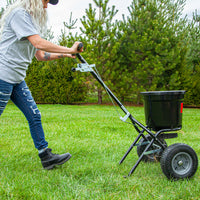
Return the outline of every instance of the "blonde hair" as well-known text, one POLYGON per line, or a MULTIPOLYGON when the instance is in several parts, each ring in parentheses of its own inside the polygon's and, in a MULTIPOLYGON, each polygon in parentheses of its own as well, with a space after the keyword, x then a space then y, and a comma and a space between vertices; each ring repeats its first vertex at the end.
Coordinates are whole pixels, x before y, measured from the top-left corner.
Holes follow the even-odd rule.
POLYGON ((31 16, 34 24, 37 29, 41 34, 45 34, 45 33, 47 29, 47 14, 46 9, 43 8, 43 5, 42 0, 16 0, 15 2, 8 6, 8 7, 4 13, 0 21, 0 40, 1 38, 1 37, 5 23, 6 18, 7 18, 12 11, 14 9, 20 7, 25 9, 31 16))

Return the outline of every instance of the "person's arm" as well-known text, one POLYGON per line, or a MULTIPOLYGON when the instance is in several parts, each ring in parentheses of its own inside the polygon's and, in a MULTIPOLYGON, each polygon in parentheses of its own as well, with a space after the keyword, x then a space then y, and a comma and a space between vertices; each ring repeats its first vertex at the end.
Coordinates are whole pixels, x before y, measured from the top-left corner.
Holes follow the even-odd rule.
POLYGON ((46 61, 58 59, 66 57, 73 58, 77 57, 75 56, 74 56, 71 54, 54 53, 51 53, 40 50, 37 50, 36 54, 35 55, 36 59, 39 61, 46 61))
POLYGON ((79 46, 80 42, 75 42, 73 46, 70 48, 62 46, 57 45, 50 42, 42 38, 38 35, 31 35, 33 36, 28 36, 27 38, 35 48, 36 48, 43 51, 53 53, 70 54, 74 54, 82 52, 84 50, 78 50, 78 44, 79 46))

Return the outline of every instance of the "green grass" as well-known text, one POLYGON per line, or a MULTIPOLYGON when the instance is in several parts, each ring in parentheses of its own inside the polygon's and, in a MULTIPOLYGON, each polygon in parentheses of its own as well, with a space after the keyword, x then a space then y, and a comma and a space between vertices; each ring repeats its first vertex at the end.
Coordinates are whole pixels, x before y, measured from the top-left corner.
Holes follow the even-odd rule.
MULTIPOLYGON (((47 140, 54 153, 60 153, 71 152, 72 158, 65 164, 49 171, 43 170, 38 155, 37 151, 34 147, 29 131, 28 125, 24 116, 13 104, 9 104, 0 119, 0 199, 33 200, 42 200, 95 199, 104 200, 115 199, 117 200, 124 199, 130 200, 135 199, 153 199, 172 200, 200 199, 200 175, 199 168, 193 178, 189 180, 169 181, 162 172, 159 163, 141 163, 131 177, 124 178, 138 159, 135 147, 122 164, 118 164, 122 157, 138 134, 132 126, 121 121, 112 106, 100 106, 96 105, 84 106, 54 105, 40 105, 38 106, 42 114, 43 128, 44 128, 47 140)), ((166 140, 168 145, 181 142, 190 145, 196 152, 198 156, 200 153, 200 110, 196 109, 184 109, 183 116, 183 127, 179 132, 179 138, 166 140)), ((143 107, 126 107, 136 119, 144 124, 144 114, 143 107)))

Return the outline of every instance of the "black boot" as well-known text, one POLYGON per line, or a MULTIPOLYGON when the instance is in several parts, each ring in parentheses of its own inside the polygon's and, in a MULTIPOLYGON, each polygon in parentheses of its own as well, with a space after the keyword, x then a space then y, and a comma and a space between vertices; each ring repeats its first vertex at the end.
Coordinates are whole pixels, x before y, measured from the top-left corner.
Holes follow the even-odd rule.
POLYGON ((48 170, 54 168, 55 165, 59 165, 63 164, 71 158, 71 154, 70 153, 66 153, 61 155, 57 154, 53 154, 51 151, 53 150, 49 148, 47 148, 44 152, 40 153, 39 156, 41 160, 41 162, 43 166, 43 168, 48 170))

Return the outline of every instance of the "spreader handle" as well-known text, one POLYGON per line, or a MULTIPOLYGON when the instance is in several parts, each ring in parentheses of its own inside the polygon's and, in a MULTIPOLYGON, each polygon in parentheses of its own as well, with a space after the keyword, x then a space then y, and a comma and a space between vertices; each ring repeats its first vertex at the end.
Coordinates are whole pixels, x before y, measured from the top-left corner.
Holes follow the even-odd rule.
MULTIPOLYGON (((83 57, 78 53, 73 55, 77 55, 75 56, 81 61, 79 62, 86 63, 87 63, 83 57)), ((83 43, 80 43, 78 46, 77 50, 79 50, 83 47, 83 43)), ((72 68, 71 71, 74 72, 76 71, 76 68, 72 68)))
MULTIPOLYGON (((76 56, 80 61, 82 63, 87 63, 83 57, 78 53, 77 52, 76 56)), ((73 72, 77 71, 75 70, 77 69, 73 67, 71 70, 73 72)))
POLYGON ((87 63, 85 59, 78 53, 76 55, 78 59, 79 59, 81 63, 87 63))
POLYGON ((77 51, 81 50, 82 47, 83 49, 83 43, 79 43, 77 50, 79 50, 77 51))
MULTIPOLYGON (((87 63, 83 57, 78 53, 76 55, 79 60, 83 63, 87 63)), ((78 52, 82 47, 83 49, 83 43, 80 43, 78 46, 78 52)))

